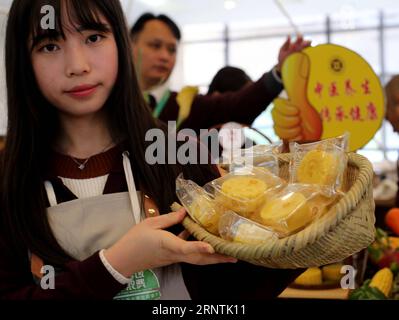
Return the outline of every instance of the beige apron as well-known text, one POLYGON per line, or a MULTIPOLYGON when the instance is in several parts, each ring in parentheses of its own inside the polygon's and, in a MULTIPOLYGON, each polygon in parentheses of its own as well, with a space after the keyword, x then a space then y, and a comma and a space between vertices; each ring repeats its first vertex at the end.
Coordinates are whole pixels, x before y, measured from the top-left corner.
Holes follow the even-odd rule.
MULTIPOLYGON (((130 163, 127 152, 123 152, 123 165, 129 192, 103 195, 84 199, 78 199, 64 203, 58 205, 52 184, 48 181, 44 182, 50 205, 47 211, 48 219, 54 235, 61 246, 70 256, 81 262, 100 250, 109 248, 115 243, 135 225, 145 218, 145 214, 142 209, 139 193, 136 189, 130 163)), ((139 282, 143 290, 143 274, 156 276, 149 282, 159 285, 159 295, 132 294, 136 298, 130 298, 126 294, 126 299, 132 300, 136 299, 157 298, 172 300, 179 299, 185 300, 190 298, 182 277, 180 266, 177 264, 166 267, 144 271, 133 276, 132 281, 127 289, 137 289, 139 282)), ((148 211, 153 213, 154 209, 148 211)))

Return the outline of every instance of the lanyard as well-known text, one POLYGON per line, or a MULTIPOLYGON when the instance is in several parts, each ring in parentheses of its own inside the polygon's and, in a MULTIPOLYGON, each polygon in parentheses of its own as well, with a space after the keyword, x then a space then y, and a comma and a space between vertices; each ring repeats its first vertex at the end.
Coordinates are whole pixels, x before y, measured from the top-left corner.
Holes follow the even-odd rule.
POLYGON ((160 115, 164 109, 171 95, 171 94, 170 90, 167 90, 164 94, 159 102, 157 103, 156 107, 153 112, 153 116, 156 118, 159 118, 160 115))

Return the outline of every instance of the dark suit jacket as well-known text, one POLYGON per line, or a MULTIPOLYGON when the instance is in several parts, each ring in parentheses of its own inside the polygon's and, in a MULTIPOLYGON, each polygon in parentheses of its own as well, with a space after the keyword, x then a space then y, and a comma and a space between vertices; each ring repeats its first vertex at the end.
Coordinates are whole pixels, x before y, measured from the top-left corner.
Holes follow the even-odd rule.
MULTIPOLYGON (((194 100, 189 117, 181 124, 180 129, 187 128, 192 129, 198 133, 200 129, 207 129, 214 126, 228 122, 236 122, 248 125, 252 123, 283 90, 283 85, 276 80, 271 71, 263 75, 258 81, 236 92, 230 92, 216 96, 206 95, 198 95, 194 100)), ((177 95, 176 91, 172 93, 159 117, 159 119, 165 122, 170 121, 176 121, 178 116, 179 108, 178 104, 176 100, 177 95)), ((150 98, 150 108, 155 109, 155 100, 150 98)))

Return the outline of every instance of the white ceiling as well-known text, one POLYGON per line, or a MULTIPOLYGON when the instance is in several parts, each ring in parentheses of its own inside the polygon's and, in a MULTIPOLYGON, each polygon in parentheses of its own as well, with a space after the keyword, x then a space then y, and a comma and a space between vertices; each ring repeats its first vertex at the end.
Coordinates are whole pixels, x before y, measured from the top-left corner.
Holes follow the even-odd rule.
MULTIPOLYGON (((208 23, 236 23, 257 22, 269 25, 280 25, 284 23, 288 24, 288 20, 279 9, 274 1, 280 1, 295 23, 303 19, 307 20, 329 14, 337 15, 356 14, 366 11, 376 10, 377 11, 383 10, 386 12, 399 11, 399 0, 336 0, 332 1, 312 0, 120 0, 124 8, 129 24, 131 24, 143 13, 147 11, 158 13, 165 13, 172 17, 180 26, 208 23), (235 2, 235 8, 229 10, 225 8, 226 2, 235 2)), ((13 0, 0 0, 0 9, 8 9, 13 0)))
MULTIPOLYGON (((169 15, 182 26, 190 24, 209 23, 244 22, 258 20, 266 21, 271 24, 286 21, 286 19, 276 5, 274 0, 121 0, 126 12, 130 24, 140 15, 146 11, 151 11, 157 13, 165 13, 169 15), (225 1, 235 1, 236 7, 230 10, 225 9, 225 1)), ((399 10, 399 0, 336 0, 332 1, 312 0, 280 0, 294 20, 307 16, 332 14, 334 13, 339 14, 345 11, 359 12, 365 10, 399 10)), ((13 0, 0 0, 0 6, 7 9, 13 0)))
MULTIPOLYGON (((258 20, 266 21, 271 24, 287 20, 276 5, 275 0, 233 0, 236 4, 235 8, 231 10, 225 10, 225 4, 226 0, 132 0, 133 4, 130 4, 130 11, 128 14, 129 21, 133 21, 142 13, 147 10, 153 11, 157 13, 164 12, 170 15, 181 25, 204 23, 231 22, 242 22, 258 20)), ((294 20, 315 15, 339 14, 346 11, 358 12, 368 10, 382 10, 386 9, 390 11, 395 9, 399 10, 399 0, 335 0, 331 1, 319 0, 280 0, 280 1, 294 20)), ((129 0, 122 0, 125 6, 131 1, 129 0)))

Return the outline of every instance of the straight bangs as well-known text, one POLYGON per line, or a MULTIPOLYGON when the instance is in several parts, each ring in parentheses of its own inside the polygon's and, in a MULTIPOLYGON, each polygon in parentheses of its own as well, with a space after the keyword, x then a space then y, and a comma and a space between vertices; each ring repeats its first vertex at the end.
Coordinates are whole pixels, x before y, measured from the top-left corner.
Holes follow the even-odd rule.
POLYGON ((65 32, 67 25, 72 27, 76 30, 84 29, 89 30, 94 30, 106 33, 111 31, 108 26, 101 21, 100 16, 101 14, 108 20, 107 14, 99 6, 96 1, 84 0, 70 0, 66 1, 58 0, 39 0, 34 3, 28 19, 29 23, 29 30, 31 31, 29 35, 30 51, 40 42, 47 39, 54 40, 65 39, 65 32), (51 6, 54 10, 54 29, 44 28, 42 27, 43 22, 48 22, 46 6, 51 6))

